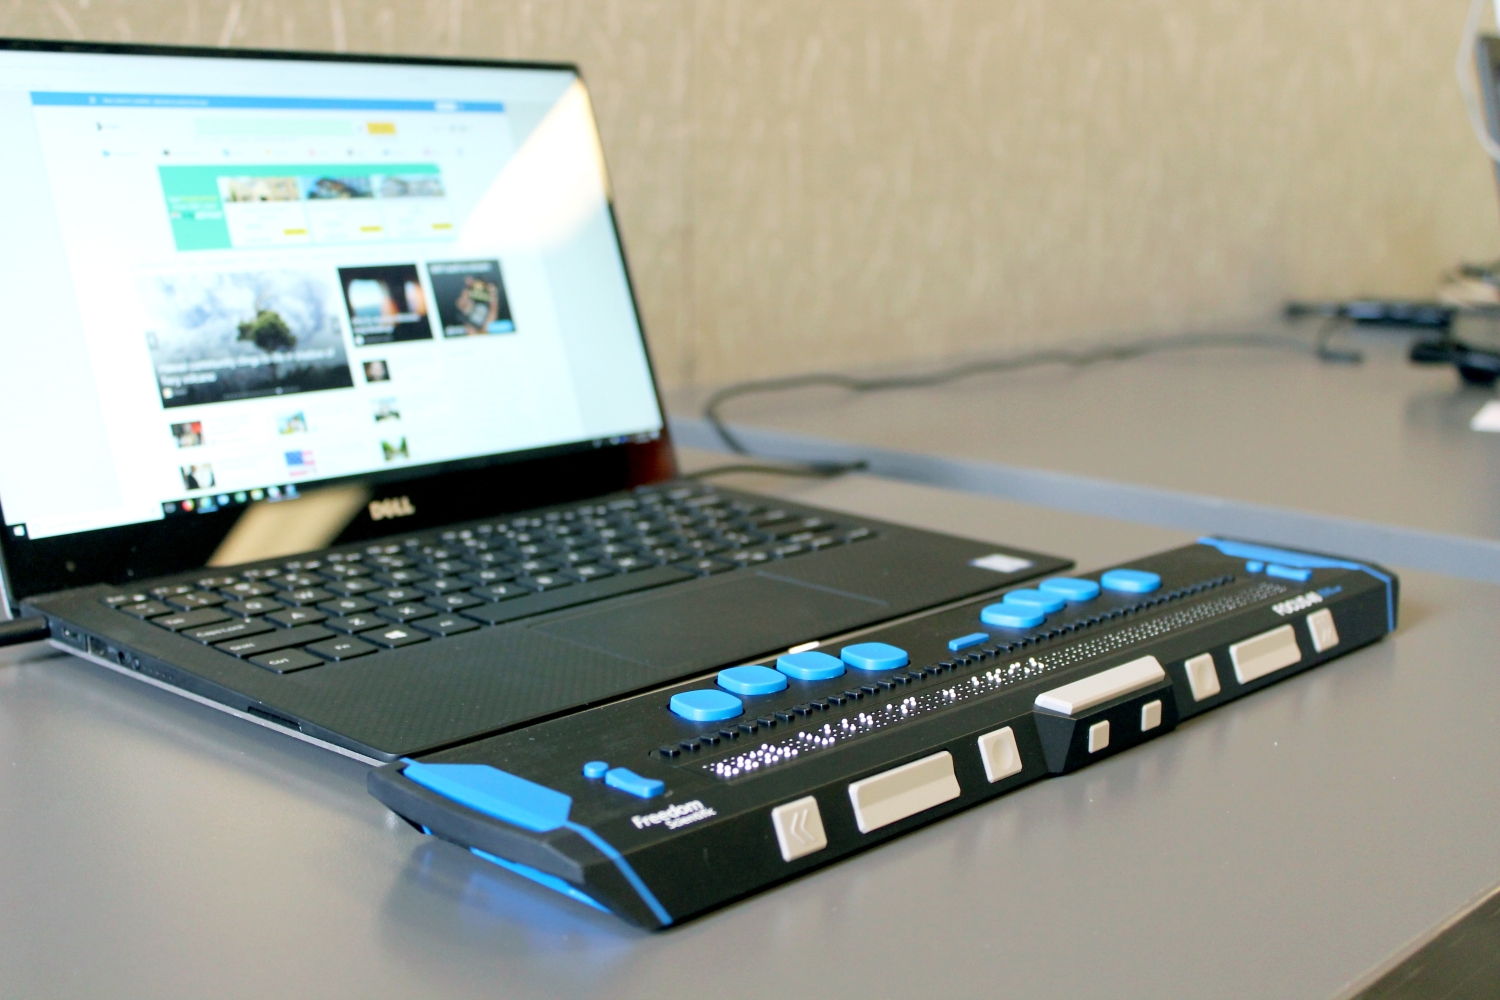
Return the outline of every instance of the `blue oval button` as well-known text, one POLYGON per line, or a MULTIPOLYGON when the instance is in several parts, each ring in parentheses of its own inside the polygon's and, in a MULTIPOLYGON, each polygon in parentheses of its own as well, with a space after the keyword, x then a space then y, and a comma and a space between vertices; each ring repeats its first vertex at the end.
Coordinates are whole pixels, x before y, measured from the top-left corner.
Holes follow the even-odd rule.
POLYGON ((720 671, 717 677, 718 685, 728 691, 741 695, 764 695, 785 689, 788 685, 786 676, 773 669, 756 665, 748 665, 728 668, 720 671))
POLYGON ((843 661, 827 653, 815 651, 804 651, 783 655, 777 659, 777 670, 792 678, 809 681, 830 679, 841 675, 846 671, 843 661))
POLYGON ((889 644, 876 642, 853 644, 843 648, 840 654, 843 662, 854 668, 865 670, 888 670, 908 665, 909 657, 906 651, 889 644))
POLYGON ((698 689, 673 695, 669 704, 671 711, 683 718, 700 722, 717 721, 743 715, 743 703, 737 698, 723 691, 714 689, 698 689))
POLYGON ((1112 569, 1101 575, 1100 582, 1105 589, 1130 593, 1148 593, 1159 588, 1161 581, 1159 574, 1131 569, 1112 569))
POLYGON ((583 765, 582 772, 585 777, 589 779, 598 779, 603 777, 610 768, 608 762, 596 760, 587 762, 583 765))
POLYGON ((1006 593, 1002 599, 1003 603, 1008 604, 1029 606, 1044 613, 1048 613, 1060 610, 1065 606, 1065 600, 1062 596, 1033 589, 1024 589, 1006 593))
POLYGON ((1017 603, 999 603, 989 605, 982 609, 980 618, 985 624, 997 627, 1016 628, 1029 628, 1042 624, 1045 619, 1045 614, 1035 606, 1017 603))
POLYGON ((1098 583, 1087 579, 1063 577, 1054 577, 1041 581, 1037 586, 1039 590, 1059 596, 1070 602, 1085 602, 1098 597, 1101 588, 1098 583))

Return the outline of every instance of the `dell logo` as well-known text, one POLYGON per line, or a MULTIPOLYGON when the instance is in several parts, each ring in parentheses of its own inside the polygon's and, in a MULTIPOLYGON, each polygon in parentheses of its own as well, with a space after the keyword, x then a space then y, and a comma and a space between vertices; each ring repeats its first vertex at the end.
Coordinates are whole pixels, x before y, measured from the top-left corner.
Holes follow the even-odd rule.
POLYGON ((416 513, 415 507, 407 495, 393 498, 371 500, 368 505, 368 509, 371 519, 375 521, 410 516, 416 513))

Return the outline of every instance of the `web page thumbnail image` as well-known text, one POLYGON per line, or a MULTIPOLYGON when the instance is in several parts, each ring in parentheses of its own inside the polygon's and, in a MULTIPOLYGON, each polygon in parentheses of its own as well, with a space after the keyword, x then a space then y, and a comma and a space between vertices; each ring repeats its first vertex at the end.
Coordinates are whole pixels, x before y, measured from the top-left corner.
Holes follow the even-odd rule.
POLYGON ((198 273, 144 278, 140 286, 150 325, 147 338, 164 408, 354 386, 340 331, 338 289, 317 272, 288 271, 198 273))
POLYGON ((443 335, 449 337, 510 333, 516 331, 502 280, 498 260, 433 262, 426 265, 443 335))
POLYGON ((354 342, 358 346, 427 339, 433 339, 427 304, 415 264, 344 268, 339 270, 354 342))

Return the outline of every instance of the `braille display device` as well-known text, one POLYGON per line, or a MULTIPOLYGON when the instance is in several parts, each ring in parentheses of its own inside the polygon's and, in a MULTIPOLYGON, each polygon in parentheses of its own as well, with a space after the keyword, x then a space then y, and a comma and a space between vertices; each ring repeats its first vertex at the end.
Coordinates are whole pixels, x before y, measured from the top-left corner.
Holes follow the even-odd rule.
POLYGON ((668 926, 1042 778, 1065 774, 1170 732, 1181 722, 1383 637, 1396 627, 1398 580, 1379 565, 1206 537, 1197 543, 1092 574, 1054 577, 751 663, 744 663, 490 738, 383 766, 369 775, 370 792, 414 826, 583 903, 654 929, 668 926))

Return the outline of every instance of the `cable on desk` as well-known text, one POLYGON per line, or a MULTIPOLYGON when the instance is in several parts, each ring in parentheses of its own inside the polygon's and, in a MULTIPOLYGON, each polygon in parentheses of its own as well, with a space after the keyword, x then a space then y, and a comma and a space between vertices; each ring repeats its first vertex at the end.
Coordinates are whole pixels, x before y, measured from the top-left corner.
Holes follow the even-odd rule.
MULTIPOLYGON (((747 457, 755 454, 728 429, 721 411, 726 403, 743 396, 817 386, 841 388, 857 393, 932 387, 983 374, 1009 372, 1047 365, 1059 365, 1080 368, 1108 361, 1122 361, 1164 351, 1217 347, 1254 347, 1293 350, 1331 361, 1358 361, 1358 354, 1330 350, 1326 344, 1335 327, 1329 324, 1312 343, 1294 334, 1268 333, 1163 335, 1081 349, 1047 348, 1015 355, 971 361, 921 374, 863 377, 837 372, 823 372, 739 382, 719 389, 706 399, 701 413, 730 451, 747 457)), ((851 466, 835 472, 807 471, 806 475, 836 475, 866 464, 830 462, 798 463, 805 469, 836 469, 843 464, 851 466)), ((790 474, 790 465, 777 470, 790 474)))
POLYGON ((40 617, 26 617, 0 623, 0 647, 20 644, 47 638, 50 633, 47 619, 40 617))

